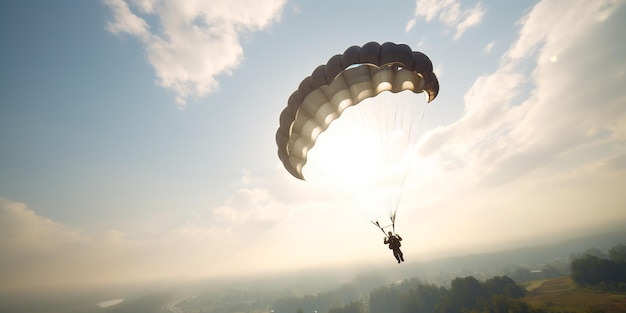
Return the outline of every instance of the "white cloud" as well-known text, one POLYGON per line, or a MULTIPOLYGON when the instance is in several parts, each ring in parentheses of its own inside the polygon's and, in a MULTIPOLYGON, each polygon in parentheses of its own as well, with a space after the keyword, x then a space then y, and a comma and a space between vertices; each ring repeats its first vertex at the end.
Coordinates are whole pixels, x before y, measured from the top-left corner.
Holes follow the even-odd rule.
POLYGON ((436 73, 436 74, 439 79, 443 77, 444 77, 445 74, 443 65, 439 63, 437 63, 434 67, 433 72, 436 73))
POLYGON ((549 2, 541 2, 535 6, 532 12, 519 22, 522 26, 518 39, 508 52, 506 57, 512 60, 524 58, 531 52, 542 47, 543 45, 547 45, 556 52, 567 47, 570 43, 568 41, 579 36, 587 36, 594 29, 588 26, 600 23, 606 20, 622 3, 621 1, 611 0, 606 1, 599 1, 585 5, 578 3, 573 6, 568 2, 563 1, 549 2), (571 32, 574 27, 579 33, 571 32), (556 16, 555 12, 560 12, 556 16))
MULTIPOLYGON (((230 258, 246 252, 245 245, 240 233, 246 229, 232 228, 233 224, 226 223, 216 226, 194 224, 193 220, 184 225, 170 230, 162 229, 155 233, 129 233, 113 230, 97 233, 89 233, 75 229, 70 226, 57 223, 38 215, 23 204, 6 199, 0 199, 0 248, 3 252, 0 256, 0 290, 28 290, 34 288, 43 288, 71 286, 75 287, 124 282, 136 282, 174 278, 179 279, 219 274, 220 272, 237 270, 230 258)), ((249 234, 243 239, 254 241, 249 234)))
POLYGON ((480 23, 485 13, 480 2, 471 8, 463 9, 461 7, 460 1, 454 0, 447 0, 443 1, 435 0, 417 0, 414 18, 407 23, 406 28, 407 33, 413 28, 418 18, 424 18, 427 22, 436 19, 447 27, 455 29, 454 39, 460 38, 467 29, 480 23))
POLYGON ((282 204, 277 202, 268 192, 266 189, 258 188, 247 189, 239 189, 231 198, 222 205, 212 210, 212 215, 215 219, 240 226, 254 233, 258 230, 259 232, 263 231, 265 227, 269 227, 278 220, 285 214, 285 209, 282 204), (256 228, 262 227, 262 230, 256 228))
POLYGON ((243 52, 239 38, 241 34, 265 29, 273 22, 279 19, 285 0, 215 1, 187 1, 183 2, 170 0, 155 1, 103 0, 111 10, 113 15, 106 28, 114 34, 126 34, 137 37, 144 45, 148 59, 155 70, 159 85, 176 93, 176 102, 183 107, 189 98, 204 96, 218 89, 217 76, 229 73, 242 62, 243 52), (159 23, 149 24, 147 20, 155 20, 159 23))
POLYGON ((115 19, 107 24, 107 30, 115 34, 122 33, 127 33, 141 38, 149 34, 148 25, 143 19, 132 13, 127 3, 122 0, 106 0, 105 2, 113 12, 115 19))
POLYGON ((490 230, 486 233, 475 230, 476 236, 490 237, 496 232, 501 240, 531 235, 522 229, 502 229, 501 225, 513 226, 509 221, 516 220, 517 225, 533 225, 535 235, 600 225, 617 221, 626 221, 625 205, 626 199, 617 186, 626 185, 624 126, 626 122, 626 94, 621 85, 625 64, 622 56, 626 51, 626 46, 608 21, 625 16, 612 16, 623 2, 599 1, 590 5, 587 1, 569 2, 545 1, 536 5, 520 23, 519 38, 503 56, 499 69, 491 74, 479 77, 465 95, 465 115, 453 124, 433 130, 424 137, 421 146, 422 157, 436 164, 445 180, 438 185, 439 192, 429 191, 434 186, 425 186, 425 193, 442 194, 429 209, 451 213, 456 219, 439 215, 432 218, 447 220, 445 229, 462 227, 463 221, 473 220, 472 225, 490 230))
POLYGON ((483 51, 488 54, 490 53, 493 48, 495 44, 493 41, 489 43, 484 47, 483 51))
POLYGON ((405 27, 405 32, 409 32, 415 25, 417 21, 415 20, 417 19, 412 19, 408 21, 405 27))
MULTIPOLYGON (((422 148, 422 153, 429 154, 442 150, 477 169, 485 169, 511 158, 530 157, 535 154, 544 161, 552 159, 558 154, 587 143, 602 133, 618 128, 624 117, 621 101, 623 97, 611 73, 616 71, 615 65, 621 63, 614 51, 615 47, 608 47, 605 42, 596 42, 596 46, 588 43, 594 40, 591 30, 601 31, 596 16, 604 6, 599 5, 592 7, 583 2, 573 5, 569 3, 562 7, 555 8, 559 3, 540 3, 524 20, 519 39, 505 55, 499 70, 492 74, 479 77, 465 96, 465 115, 455 123, 430 133, 422 148), (579 88, 581 81, 592 70, 603 74, 594 76, 592 89, 579 88), (550 19, 536 18, 555 11, 562 11, 566 23, 554 16, 550 19), (553 55, 559 55, 559 63, 545 62, 553 55), (533 71, 524 70, 530 61, 535 63, 533 71)), ((527 162, 521 162, 517 167, 533 166, 527 162)))
MULTIPOLYGON (((0 198, 0 227, 4 236, 0 236, 0 245, 4 247, 19 247, 23 253, 23 256, 28 256, 42 254, 52 250, 59 249, 76 244, 81 244, 89 241, 81 232, 67 229, 62 225, 41 217, 37 215, 23 204, 14 202, 0 198)), ((2 254, 6 256, 21 258, 21 255, 16 255, 2 254)))

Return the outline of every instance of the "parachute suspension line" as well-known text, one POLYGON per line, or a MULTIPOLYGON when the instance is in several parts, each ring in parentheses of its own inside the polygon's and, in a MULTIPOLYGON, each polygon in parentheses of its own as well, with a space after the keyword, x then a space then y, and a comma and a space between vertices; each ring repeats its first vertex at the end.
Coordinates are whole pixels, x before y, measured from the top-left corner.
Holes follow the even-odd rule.
MULTIPOLYGON (((408 176, 416 137, 419 132, 425 113, 422 106, 418 103, 414 103, 416 94, 405 91, 398 94, 386 91, 375 97, 367 99, 356 105, 343 113, 353 113, 353 117, 361 127, 362 133, 371 132, 372 145, 378 144, 378 155, 372 155, 378 159, 378 165, 362 168, 362 172, 366 170, 369 177, 378 177, 377 181, 373 181, 371 187, 377 188, 370 195, 377 193, 381 195, 378 200, 363 204, 368 208, 362 208, 373 214, 377 211, 381 213, 386 212, 386 218, 390 218, 392 224, 395 228, 395 219, 399 206, 404 184, 408 176)), ((377 216, 369 219, 375 221, 383 216, 377 216)), ((363 157, 372 157, 364 154, 363 157)))
POLYGON ((328 181, 332 179, 331 177, 332 176, 327 173, 327 169, 324 166, 317 163, 309 160, 306 164, 305 167, 306 167, 313 170, 310 171, 312 172, 319 176, 318 179, 322 181, 328 181))
MULTIPOLYGON (((400 179, 399 186, 403 186, 407 178, 410 171, 410 167, 414 158, 417 149, 417 147, 412 144, 416 145, 418 141, 417 138, 421 131, 421 127, 426 113, 427 105, 423 105, 423 109, 421 111, 421 115, 416 127, 408 127, 409 134, 406 138, 406 146, 410 148, 407 149, 408 159, 406 160, 407 164, 405 167, 403 175, 400 179), (413 136, 416 136, 414 141, 412 140, 413 136)), ((400 188, 398 192, 398 197, 397 201, 399 206, 400 199, 403 197, 404 188, 400 188)), ((393 215, 393 224, 395 224, 395 219, 397 208, 393 215)), ((417 106, 417 103, 410 103, 409 106, 417 106)))
POLYGON ((395 231, 395 213, 392 220, 392 232, 393 234, 397 233, 395 231))
MULTIPOLYGON (((364 106, 360 116, 366 129, 370 131, 376 140, 379 148, 377 150, 380 155, 376 156, 378 159, 377 166, 369 169, 372 173, 371 177, 377 177, 373 184, 383 184, 377 186, 376 192, 384 194, 389 194, 388 177, 385 178, 387 167, 393 164, 394 156, 397 152, 397 148, 393 146, 392 139, 396 128, 395 121, 397 108, 394 103, 395 95, 388 91, 384 91, 377 96, 369 99, 360 104, 364 106)), ((384 208, 372 208, 373 214, 377 211, 381 213, 385 212, 387 217, 391 216, 397 208, 393 200, 393 195, 382 196, 379 201, 385 201, 388 203, 374 203, 371 205, 380 206, 384 208)), ((383 216, 376 216, 377 219, 383 216)))
POLYGON ((402 187, 402 182, 400 178, 400 172, 403 167, 402 162, 403 157, 402 152, 407 145, 400 140, 404 134, 404 121, 409 116, 410 112, 402 100, 402 95, 407 93, 395 93, 387 92, 384 99, 388 106, 392 108, 386 118, 388 130, 385 135, 384 141, 386 154, 385 159, 389 168, 389 179, 391 183, 389 192, 392 195, 388 197, 389 207, 388 215, 394 227, 396 213, 399 207, 399 198, 402 187))
MULTIPOLYGON (((401 132, 405 131, 404 119, 411 115, 411 107, 407 107, 407 103, 402 103, 401 99, 399 99, 400 95, 396 98, 397 103, 393 103, 394 106, 399 109, 394 110, 394 117, 393 121, 394 135, 396 135, 396 132, 401 132)), ((399 205, 404 181, 401 177, 399 173, 394 175, 396 181, 394 185, 398 188, 396 197, 389 199, 395 202, 391 204, 392 210, 390 216, 395 234, 395 218, 399 205)), ((405 139, 404 147, 410 147, 410 126, 409 128, 409 134, 405 139)), ((398 154, 397 158, 399 158, 397 161, 401 163, 404 156, 398 154)), ((404 167, 406 172, 406 166, 400 166, 399 170, 404 167)))
POLYGON ((386 143, 387 159, 389 163, 391 174, 389 178, 392 180, 395 190, 391 191, 394 195, 388 198, 390 210, 388 215, 392 222, 392 226, 395 226, 395 217, 398 210, 402 193, 404 183, 409 164, 407 156, 403 153, 409 152, 406 149, 412 147, 413 119, 415 108, 414 104, 407 102, 404 98, 409 93, 405 92, 397 94, 389 94, 387 102, 393 107, 392 115, 388 117, 388 125, 390 129, 387 133, 386 143))
POLYGON ((392 234, 395 234, 395 224, 397 212, 399 208, 400 200, 404 179, 406 176, 407 167, 405 162, 406 158, 403 154, 407 147, 411 147, 411 123, 406 123, 412 119, 414 107, 412 103, 406 103, 403 99, 403 95, 407 95, 407 92, 397 93, 385 92, 381 94, 382 105, 378 107, 382 110, 382 120, 386 130, 380 136, 381 144, 384 154, 384 165, 388 167, 386 175, 388 180, 387 184, 392 183, 385 187, 388 194, 387 201, 388 210, 387 215, 391 223, 387 227, 391 226, 392 234), (408 127, 409 133, 406 132, 408 127))

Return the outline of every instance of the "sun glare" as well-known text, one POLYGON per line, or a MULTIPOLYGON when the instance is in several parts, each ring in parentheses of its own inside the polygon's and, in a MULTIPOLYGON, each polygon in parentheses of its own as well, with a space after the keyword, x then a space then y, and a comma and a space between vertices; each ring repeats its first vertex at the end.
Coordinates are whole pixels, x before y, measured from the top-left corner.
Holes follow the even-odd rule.
MULTIPOLYGON (((314 177, 321 176, 331 180, 327 183, 339 182, 343 185, 353 186, 363 182, 370 174, 380 160, 381 156, 380 141, 379 143, 378 135, 369 130, 359 130, 350 119, 339 119, 324 133, 320 135, 316 144, 313 149, 309 152, 305 176, 309 180, 315 179, 314 177)), ((344 113, 348 116, 349 112, 344 113)))
POLYGON ((410 168, 410 163, 414 156, 413 149, 419 136, 419 130, 426 103, 422 96, 408 91, 396 94, 385 92, 376 97, 367 99, 343 112, 342 116, 333 122, 328 129, 319 136, 314 147, 309 152, 303 174, 306 180, 334 193, 344 193, 353 198, 355 206, 363 207, 384 206, 397 206, 405 178, 410 168))

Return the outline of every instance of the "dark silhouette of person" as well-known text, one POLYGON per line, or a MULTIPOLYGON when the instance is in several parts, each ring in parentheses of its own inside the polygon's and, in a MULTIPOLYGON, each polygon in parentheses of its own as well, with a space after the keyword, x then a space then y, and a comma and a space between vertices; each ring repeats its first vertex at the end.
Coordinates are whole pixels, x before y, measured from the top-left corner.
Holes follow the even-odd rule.
POLYGON ((387 236, 384 240, 384 244, 388 244, 389 249, 392 249, 393 251, 394 256, 398 262, 399 263, 403 262, 404 260, 402 251, 400 250, 402 238, 398 235, 393 235, 391 231, 388 232, 388 238, 387 236))

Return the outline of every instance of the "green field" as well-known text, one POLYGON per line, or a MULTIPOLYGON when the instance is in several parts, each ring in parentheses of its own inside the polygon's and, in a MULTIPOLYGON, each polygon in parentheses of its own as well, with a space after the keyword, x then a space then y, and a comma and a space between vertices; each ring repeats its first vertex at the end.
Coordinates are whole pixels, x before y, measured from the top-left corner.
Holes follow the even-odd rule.
POLYGON ((577 287, 575 283, 568 277, 550 279, 533 281, 525 285, 529 293, 522 299, 527 303, 533 307, 544 308, 554 312, 596 312, 589 309, 603 310, 597 312, 614 313, 621 313, 626 312, 626 294, 622 293, 605 293, 577 287))

